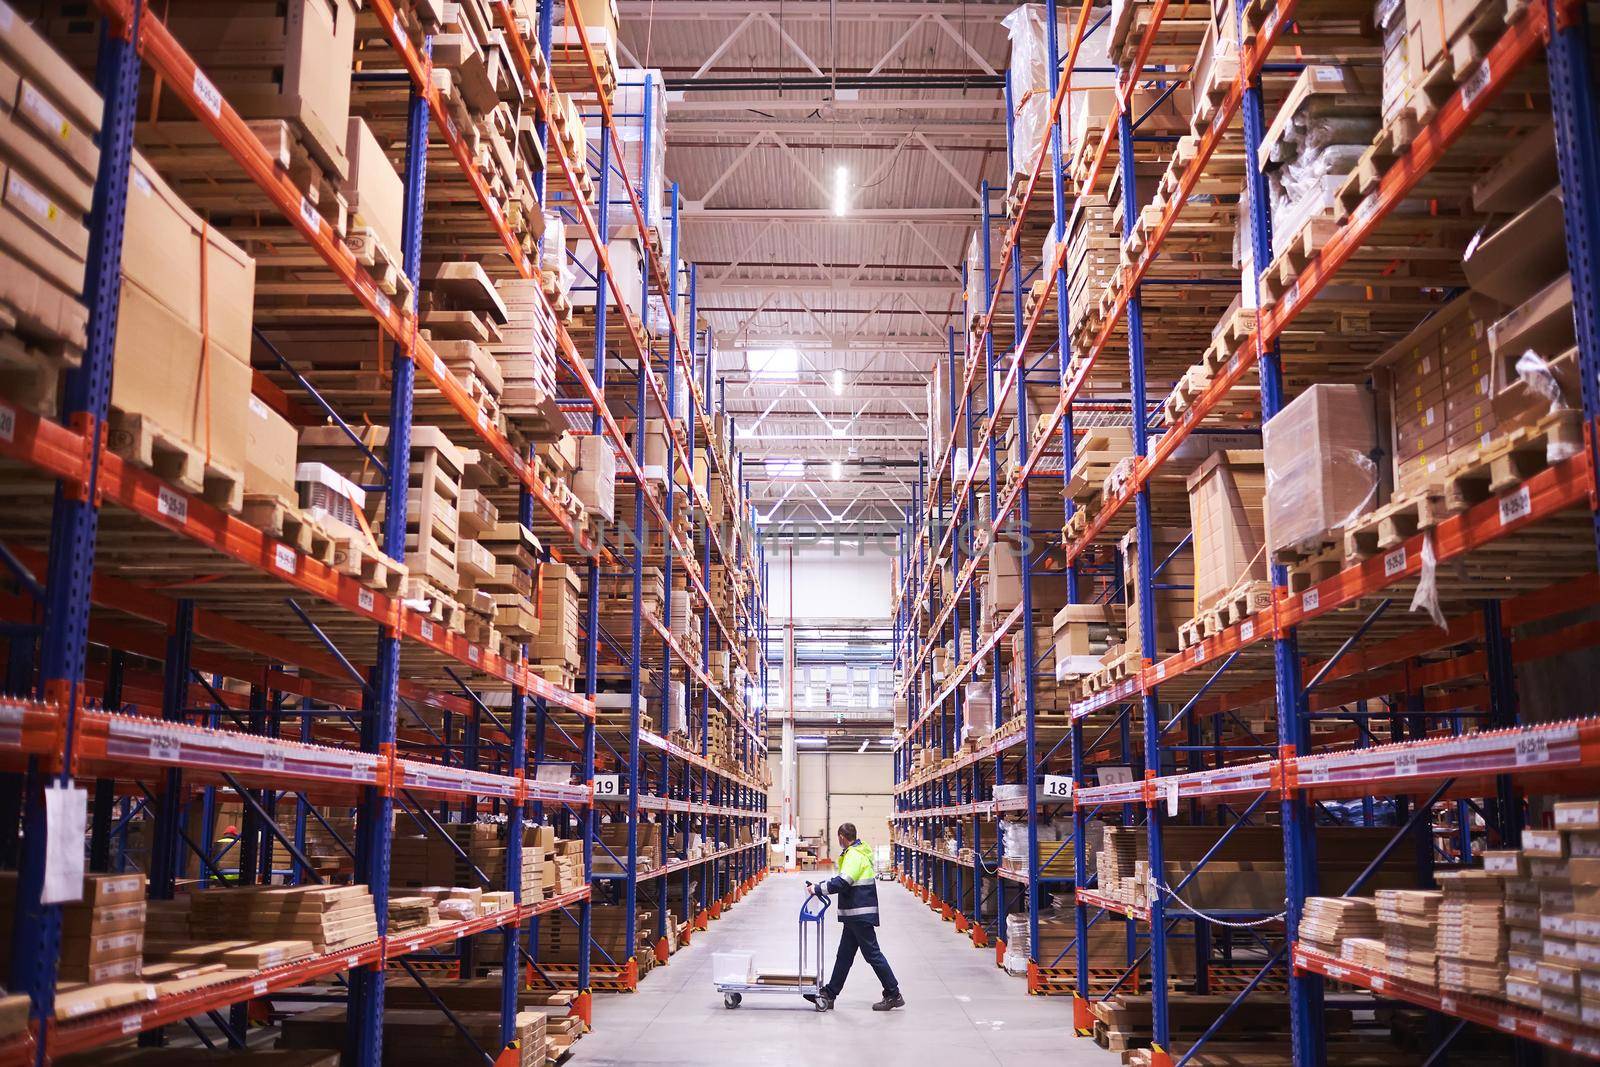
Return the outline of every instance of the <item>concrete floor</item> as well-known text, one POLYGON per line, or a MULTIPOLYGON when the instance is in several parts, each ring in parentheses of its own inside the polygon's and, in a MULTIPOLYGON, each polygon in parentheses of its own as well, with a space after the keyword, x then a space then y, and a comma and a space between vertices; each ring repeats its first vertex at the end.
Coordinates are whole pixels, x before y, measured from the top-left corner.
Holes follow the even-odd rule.
MULTIPOLYGON (((636 994, 596 994, 594 1031, 575 1045, 575 1065, 697 1065, 713 1064, 877 1067, 959 1065, 1116 1065, 1121 1058, 1071 1034, 1069 1000, 1026 996, 1022 979, 1010 977, 995 966, 993 952, 976 950, 898 883, 880 882, 881 943, 901 985, 908 1007, 885 1014, 869 1010, 881 992, 870 968, 858 957, 836 1011, 820 1015, 798 998, 747 997, 739 1009, 726 1010, 711 981, 712 953, 732 949, 753 951, 759 969, 792 971, 796 946, 796 918, 808 874, 772 875, 664 967, 649 973, 636 994)), ((838 923, 829 911, 826 949, 829 967, 838 942, 838 923)))

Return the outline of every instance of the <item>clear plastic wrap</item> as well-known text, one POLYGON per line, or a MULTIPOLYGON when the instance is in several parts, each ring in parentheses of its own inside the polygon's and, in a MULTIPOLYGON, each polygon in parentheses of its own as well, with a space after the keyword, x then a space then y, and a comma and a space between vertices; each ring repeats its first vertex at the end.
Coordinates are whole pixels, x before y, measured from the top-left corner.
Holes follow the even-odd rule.
MULTIPOLYGON (((1573 407, 1564 394, 1560 383, 1549 362, 1530 348, 1518 358, 1514 368, 1518 378, 1534 393, 1549 402, 1548 414, 1573 407)), ((1581 443, 1575 440, 1569 440, 1552 433, 1547 439, 1546 460, 1552 464, 1562 462, 1581 451, 1581 443)))
POLYGON ((1043 5, 1025 4, 1015 9, 1002 20, 1011 44, 1008 71, 1012 113, 1012 174, 1017 175, 1029 174, 1044 138, 1049 112, 1049 60, 1045 13, 1043 5))
POLYGON ((1437 558, 1434 547, 1433 533, 1431 529, 1424 532, 1421 549, 1421 562, 1418 583, 1409 606, 1410 612, 1425 611, 1437 627, 1443 629, 1448 626, 1440 604, 1437 582, 1437 558))
MULTIPOLYGON (((664 226, 666 98, 661 72, 654 69, 625 68, 618 71, 616 91, 612 101, 613 135, 620 151, 627 180, 637 194, 648 226, 664 226)), ((612 232, 637 225, 626 190, 615 181, 614 169, 608 216, 612 232)), ((586 131, 591 160, 599 156, 600 127, 596 120, 586 131)), ((614 152, 605 162, 614 167, 616 157, 614 152)))
POLYGON ((1269 550, 1309 553, 1319 550, 1322 544, 1335 538, 1346 525, 1373 507, 1378 493, 1378 468, 1371 455, 1377 438, 1373 405, 1364 386, 1323 384, 1311 386, 1263 426, 1263 447, 1266 481, 1266 527, 1269 550))

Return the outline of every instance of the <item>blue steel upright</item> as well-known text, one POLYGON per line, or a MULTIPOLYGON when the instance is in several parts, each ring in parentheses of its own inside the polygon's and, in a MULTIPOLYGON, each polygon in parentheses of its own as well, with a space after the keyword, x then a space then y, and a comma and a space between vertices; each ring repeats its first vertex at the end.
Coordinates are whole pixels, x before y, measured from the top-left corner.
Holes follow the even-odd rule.
MULTIPOLYGON (((1266 124, 1259 76, 1245 90, 1241 105, 1244 140, 1245 175, 1252 262, 1250 281, 1256 295, 1259 334, 1259 275, 1273 260, 1269 194, 1264 173, 1256 163, 1266 124)), ((1296 793, 1281 802, 1286 880, 1285 938, 1294 942, 1305 898, 1317 892, 1313 807, 1296 793)), ((1293 753, 1304 755, 1311 752, 1310 721, 1305 708, 1297 635, 1291 630, 1273 641, 1277 726, 1280 745, 1292 746, 1293 753)), ((1293 967, 1287 967, 1294 1062, 1301 1067, 1322 1064, 1326 1053, 1323 1020, 1323 978, 1313 974, 1296 974, 1293 967)), ((1279 348, 1276 342, 1260 347, 1258 368, 1263 426, 1282 409, 1285 401, 1279 348)), ((1286 567, 1273 563, 1270 576, 1275 587, 1287 586, 1286 567)), ((1234 15, 1243 24, 1246 0, 1236 0, 1234 15)), ((1141 402, 1134 411, 1144 411, 1141 402)))
MULTIPOLYGON (((123 233, 141 62, 134 47, 144 4, 135 0, 127 38, 116 36, 108 21, 104 25, 95 74, 103 102, 99 164, 91 209, 84 302, 89 311, 87 341, 81 365, 66 375, 63 399, 64 421, 96 439, 107 415, 119 305, 123 233)), ((39 670, 41 696, 60 705, 66 716, 66 752, 72 750, 85 663, 98 514, 95 502, 99 448, 91 450, 87 484, 78 491, 57 482, 53 504, 39 670)), ((60 906, 42 904, 47 833, 44 790, 48 784, 64 788, 72 782, 70 762, 53 776, 32 760, 23 785, 21 844, 11 942, 10 990, 30 996, 30 1011, 39 1035, 34 1059, 43 1064, 54 999, 61 930, 60 906)))
MULTIPOLYGON (((383 551, 397 562, 404 562, 415 368, 405 346, 397 342, 392 348, 390 414, 387 447, 383 551)), ((387 792, 371 787, 363 791, 357 838, 356 874, 373 896, 380 938, 386 934, 391 842, 394 802, 387 792)), ((419 290, 429 115, 426 99, 413 87, 408 106, 405 175, 403 262, 414 293, 419 290)), ((348 1013, 347 1055, 356 1067, 378 1067, 382 1060, 385 964, 381 962, 351 971, 348 1013)), ((373 754, 391 749, 395 741, 400 657, 400 635, 386 627, 380 628, 376 665, 362 723, 362 749, 373 754)), ((431 58, 432 36, 424 40, 422 54, 431 58)), ((412 315, 417 314, 413 296, 412 315)))
MULTIPOLYGON (((1143 484, 1136 496, 1137 594, 1141 645, 1138 653, 1145 662, 1152 662, 1157 656, 1154 602, 1154 550, 1149 487, 1143 484)), ((1152 1004, 1152 1050, 1160 1056, 1170 1057, 1165 906, 1161 892, 1151 893, 1149 905, 1150 973, 1152 1004)), ((1133 451, 1138 458, 1148 456, 1145 362, 1141 297, 1137 287, 1129 298, 1126 311, 1131 394, 1133 451)), ((1132 118, 1128 107, 1121 107, 1118 122, 1124 238, 1129 236, 1139 215, 1132 118)), ((1142 729, 1146 776, 1161 775, 1161 716, 1156 692, 1150 689, 1142 697, 1142 729)), ((1146 809, 1149 868, 1159 880, 1164 869, 1160 810, 1153 802, 1146 809)), ((1138 72, 1118 72, 1127 74, 1131 81, 1138 72)))

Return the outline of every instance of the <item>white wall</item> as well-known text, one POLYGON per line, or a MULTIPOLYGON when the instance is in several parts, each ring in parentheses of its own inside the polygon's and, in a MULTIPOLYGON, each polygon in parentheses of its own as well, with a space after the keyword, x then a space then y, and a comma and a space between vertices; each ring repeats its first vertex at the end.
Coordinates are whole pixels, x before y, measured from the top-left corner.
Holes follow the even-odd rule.
MULTIPOLYGON (((793 602, 795 618, 844 618, 885 619, 891 616, 890 560, 870 547, 864 556, 858 557, 846 546, 838 557, 827 554, 795 554, 793 571, 793 602)), ((775 556, 769 555, 769 611, 772 622, 780 626, 790 615, 790 572, 787 551, 780 549, 775 556)))
MULTIPOLYGON (((839 822, 854 821, 861 839, 872 845, 888 843, 887 820, 892 811, 892 759, 888 752, 850 753, 809 752, 802 750, 798 753, 796 814, 798 831, 802 837, 821 836, 827 843, 828 855, 837 855, 833 832, 839 822)), ((775 781, 769 792, 769 811, 781 812, 781 783, 775 781)))

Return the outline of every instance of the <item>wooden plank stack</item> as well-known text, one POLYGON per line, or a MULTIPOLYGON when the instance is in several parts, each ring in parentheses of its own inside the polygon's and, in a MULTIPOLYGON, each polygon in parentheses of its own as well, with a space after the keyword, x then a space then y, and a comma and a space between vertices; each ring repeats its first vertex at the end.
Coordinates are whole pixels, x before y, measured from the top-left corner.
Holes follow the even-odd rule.
POLYGON ((1435 890, 1380 890, 1375 894, 1376 914, 1383 931, 1385 950, 1385 971, 1398 977, 1430 986, 1437 982, 1437 949, 1436 940, 1442 893, 1435 890))
POLYGON ((1503 923, 1504 901, 1503 878, 1494 872, 1479 870, 1438 872, 1436 879, 1442 891, 1437 940, 1439 988, 1456 992, 1497 996, 1503 994, 1507 969, 1508 935, 1503 923))
POLYGON ((1345 897, 1310 897, 1305 901, 1299 926, 1299 939, 1309 946, 1333 956, 1341 955, 1343 945, 1350 939, 1369 939, 1377 937, 1380 931, 1373 900, 1367 898, 1345 897))
POLYGON ((245 938, 267 942, 285 940, 308 942, 316 953, 325 953, 372 941, 378 936, 372 895, 363 884, 341 886, 251 887, 196 892, 191 898, 190 929, 195 936, 212 939, 245 938))

